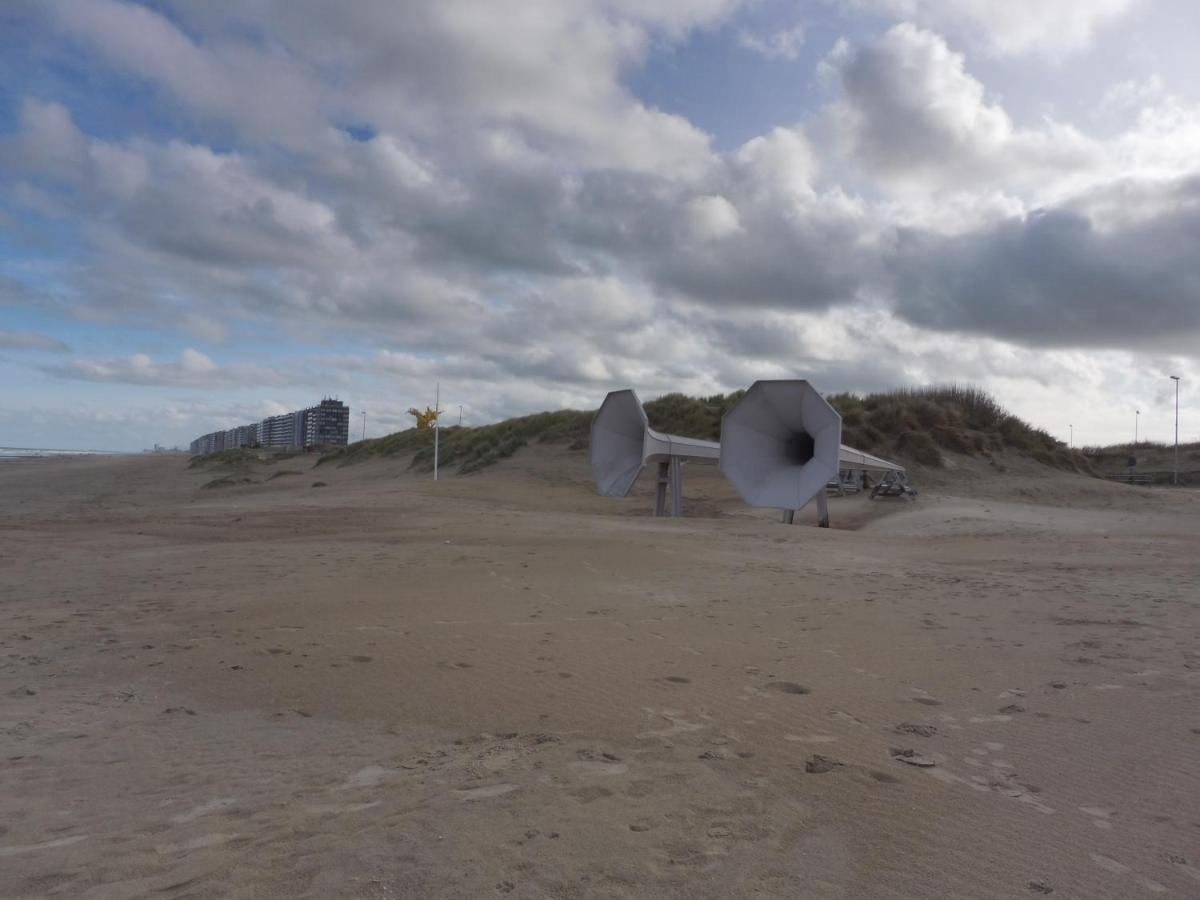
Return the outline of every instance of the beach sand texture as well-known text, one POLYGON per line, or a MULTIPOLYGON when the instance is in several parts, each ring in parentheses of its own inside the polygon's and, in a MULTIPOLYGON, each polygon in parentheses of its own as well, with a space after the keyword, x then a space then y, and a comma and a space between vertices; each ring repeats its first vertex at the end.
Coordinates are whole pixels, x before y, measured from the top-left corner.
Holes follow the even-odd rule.
POLYGON ((832 498, 833 530, 777 524, 774 513, 746 509, 712 469, 688 468, 688 519, 650 518, 649 478, 625 501, 594 497, 583 454, 538 447, 477 475, 433 483, 394 460, 310 471, 311 459, 279 464, 300 474, 215 490, 181 457, 148 456, 21 461, 0 470, 0 897, 575 898, 1200 898, 1200 494, 1124 487, 1014 464, 1004 475, 965 459, 924 481, 916 504, 832 498))

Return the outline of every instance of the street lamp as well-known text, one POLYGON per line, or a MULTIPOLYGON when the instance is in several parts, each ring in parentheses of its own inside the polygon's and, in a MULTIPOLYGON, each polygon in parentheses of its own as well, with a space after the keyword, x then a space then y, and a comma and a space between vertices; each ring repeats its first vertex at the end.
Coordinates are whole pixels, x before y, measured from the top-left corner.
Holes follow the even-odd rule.
POLYGON ((1174 457, 1174 474, 1173 481, 1175 486, 1178 486, 1179 462, 1178 426, 1179 404, 1179 396, 1180 376, 1173 375, 1169 376, 1175 383, 1175 424, 1174 457))
POLYGON ((1069 424, 1070 433, 1069 444, 1069 448, 1073 450, 1073 424, 1069 424))
POLYGON ((1135 436, 1134 447, 1136 448, 1138 441, 1138 428, 1140 416, 1140 410, 1135 410, 1135 436))

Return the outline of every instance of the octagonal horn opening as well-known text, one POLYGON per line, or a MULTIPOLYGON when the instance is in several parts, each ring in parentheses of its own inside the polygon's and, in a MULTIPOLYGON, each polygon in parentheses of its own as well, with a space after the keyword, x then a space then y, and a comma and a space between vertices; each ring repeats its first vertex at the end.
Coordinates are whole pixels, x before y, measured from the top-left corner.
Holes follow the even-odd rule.
POLYGON ((750 506, 799 509, 820 492, 838 472, 841 431, 841 417, 808 382, 803 380, 756 381, 722 420, 720 469, 750 506))

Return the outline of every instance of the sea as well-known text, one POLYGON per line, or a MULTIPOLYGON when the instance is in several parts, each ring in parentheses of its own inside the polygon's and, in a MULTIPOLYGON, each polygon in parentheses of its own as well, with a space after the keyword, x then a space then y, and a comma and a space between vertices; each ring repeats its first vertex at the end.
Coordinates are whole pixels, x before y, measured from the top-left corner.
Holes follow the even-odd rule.
POLYGON ((6 447, 0 446, 0 461, 50 457, 73 456, 108 455, 118 451, 85 450, 45 448, 6 447))

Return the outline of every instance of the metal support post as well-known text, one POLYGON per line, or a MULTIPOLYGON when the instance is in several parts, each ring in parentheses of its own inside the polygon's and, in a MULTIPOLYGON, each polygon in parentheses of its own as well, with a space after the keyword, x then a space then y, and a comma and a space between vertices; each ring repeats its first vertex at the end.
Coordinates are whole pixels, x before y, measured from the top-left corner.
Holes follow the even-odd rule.
POLYGON ((790 525, 794 523, 795 510, 791 509, 784 509, 782 512, 782 516, 781 520, 782 524, 790 525))
POLYGON ((683 471, 683 458, 675 456, 671 458, 670 468, 672 507, 672 517, 682 517, 683 471))
POLYGON ((829 520, 828 499, 826 493, 823 491, 816 496, 818 515, 818 526, 824 528, 830 528, 829 520))
POLYGON ((658 471, 656 485, 655 516, 660 517, 664 516, 666 511, 666 498, 667 488, 669 480, 669 463, 665 461, 658 463, 658 471))

